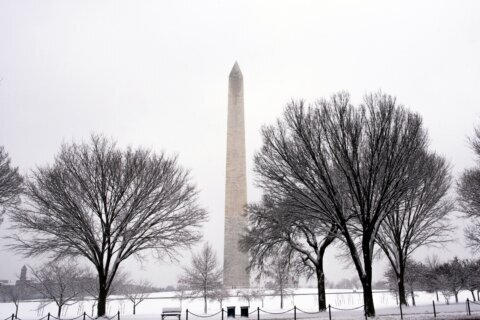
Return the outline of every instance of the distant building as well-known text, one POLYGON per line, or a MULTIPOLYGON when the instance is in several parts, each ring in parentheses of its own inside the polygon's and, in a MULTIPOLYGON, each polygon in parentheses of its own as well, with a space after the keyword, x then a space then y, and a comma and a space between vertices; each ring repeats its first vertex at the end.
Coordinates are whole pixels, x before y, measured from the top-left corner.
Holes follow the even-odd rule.
POLYGON ((27 267, 24 265, 21 269, 20 277, 15 283, 16 286, 25 285, 27 284, 29 280, 27 280, 27 267))

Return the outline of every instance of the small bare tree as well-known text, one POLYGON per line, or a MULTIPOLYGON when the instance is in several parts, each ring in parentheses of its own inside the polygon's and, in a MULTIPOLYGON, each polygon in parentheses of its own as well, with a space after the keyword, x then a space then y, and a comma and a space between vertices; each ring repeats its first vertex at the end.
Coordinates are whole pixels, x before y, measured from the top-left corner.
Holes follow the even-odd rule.
MULTIPOLYGON (((379 230, 377 237, 377 242, 387 257, 397 278, 399 300, 402 305, 407 305, 405 282, 406 273, 408 266, 407 262, 415 250, 422 246, 440 245, 449 240, 449 235, 454 229, 447 216, 454 208, 453 201, 447 197, 451 181, 448 164, 445 159, 435 154, 425 153, 418 161, 417 173, 420 177, 416 184, 412 184, 392 213, 387 215, 379 230)), ((415 263, 410 266, 415 267, 415 263)))
POLYGON ((467 260, 469 259, 461 261, 464 272, 465 288, 471 293, 473 302, 476 302, 475 290, 477 290, 477 295, 480 288, 480 260, 467 260))
POLYGON ((1 292, 3 297, 4 297, 5 302, 10 302, 14 304, 15 308, 15 318, 18 318, 18 314, 20 303, 25 297, 25 287, 22 283, 21 285, 9 285, 0 287, 0 292, 1 292))
POLYGON ((256 289, 251 288, 247 288, 243 289, 237 290, 236 295, 242 299, 242 300, 246 301, 249 307, 252 301, 258 298, 256 289))
POLYGON ((221 286, 214 291, 213 296, 213 300, 217 301, 219 303, 220 307, 220 309, 223 309, 223 302, 229 298, 230 297, 230 293, 229 290, 222 286, 221 286))
POLYGON ((53 165, 37 168, 26 186, 26 205, 13 212, 11 218, 17 231, 12 248, 27 255, 48 255, 54 258, 82 257, 91 262, 98 274, 99 287, 97 315, 102 317, 106 311, 106 299, 119 268, 125 260, 132 256, 152 251, 162 258, 176 259, 179 250, 197 242, 201 236, 198 230, 201 224, 206 219, 207 213, 197 205, 197 191, 190 181, 189 172, 180 167, 176 157, 169 157, 162 153, 158 155, 144 149, 132 149, 120 150, 115 143, 101 136, 92 135, 90 143, 63 145, 53 165))
POLYGON ((143 280, 139 282, 131 281, 123 286, 123 290, 126 297, 132 302, 133 306, 133 314, 136 315, 136 307, 147 298, 153 290, 153 286, 147 280, 143 280))
POLYGON ((280 298, 280 308, 283 309, 284 305, 284 299, 287 295, 291 295, 294 291, 290 290, 295 284, 299 275, 296 271, 297 269, 291 265, 290 260, 287 256, 285 252, 279 252, 278 255, 271 258, 268 263, 266 263, 264 268, 262 268, 258 276, 264 276, 268 279, 266 283, 266 288, 273 290, 275 295, 278 295, 280 298))
POLYGON ((215 299, 215 292, 222 287, 222 282, 223 270, 219 265, 215 253, 210 244, 206 243, 205 244, 199 253, 193 255, 190 267, 184 267, 184 274, 179 278, 178 283, 191 290, 192 295, 198 295, 202 297, 204 301, 204 313, 207 313, 207 300, 211 299, 215 299))
POLYGON ((28 285, 40 293, 41 293, 44 298, 54 301, 57 306, 57 317, 61 318, 62 307, 76 303, 83 293, 83 288, 82 284, 87 271, 78 267, 74 262, 63 263, 56 261, 53 262, 49 262, 37 268, 30 267, 32 278, 28 283, 28 285))
POLYGON ((436 268, 435 272, 441 284, 441 290, 443 294, 447 304, 449 304, 449 299, 451 295, 454 295, 456 304, 458 301, 458 295, 461 290, 465 288, 465 281, 464 270, 460 260, 456 257, 450 261, 441 264, 436 268))
POLYGON ((19 202, 19 196, 22 191, 22 187, 23 179, 18 172, 18 168, 11 166, 11 161, 8 154, 5 150, 3 146, 0 146, 0 222, 1 224, 3 215, 9 207, 13 206, 19 202))
POLYGON ((187 296, 188 292, 188 290, 183 283, 179 283, 175 291, 175 296, 180 302, 180 309, 182 309, 183 301, 187 296))

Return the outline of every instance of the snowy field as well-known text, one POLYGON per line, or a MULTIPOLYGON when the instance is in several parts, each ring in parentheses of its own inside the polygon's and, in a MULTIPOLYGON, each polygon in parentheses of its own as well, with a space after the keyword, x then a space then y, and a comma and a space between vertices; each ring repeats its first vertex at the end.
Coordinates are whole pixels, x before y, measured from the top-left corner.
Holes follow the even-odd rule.
MULTIPOLYGON (((133 315, 133 307, 131 302, 120 297, 111 297, 107 305, 107 313, 112 316, 120 312, 121 320, 142 320, 159 319, 163 307, 183 307, 182 319, 185 319, 185 309, 189 309, 189 320, 199 320, 204 319, 203 299, 184 299, 181 303, 172 291, 152 294, 136 308, 136 316, 133 315)), ((316 289, 308 288, 295 290, 295 295, 284 298, 284 308, 280 310, 280 298, 276 296, 266 296, 263 302, 256 300, 250 302, 250 319, 257 319, 257 307, 261 308, 260 319, 294 319, 293 305, 297 308, 296 319, 328 319, 328 312, 315 313, 317 304, 316 289), (286 311, 290 312, 278 314, 286 311)), ((470 292, 464 291, 459 294, 459 303, 455 305, 453 295, 450 300, 450 305, 446 305, 441 295, 438 304, 434 293, 416 292, 416 298, 417 307, 403 307, 404 319, 433 319, 433 311, 432 300, 436 303, 437 318, 446 319, 480 319, 480 305, 471 303, 472 316, 467 317, 465 300, 472 298, 470 292)), ((332 319, 363 319, 363 304, 362 293, 351 290, 333 289, 327 289, 327 304, 332 305, 332 319), (361 307, 355 311, 335 309, 351 309, 361 307)), ((382 319, 399 319, 401 314, 394 297, 391 293, 384 291, 375 291, 374 298, 377 316, 382 319)), ((20 303, 18 318, 24 320, 38 319, 46 316, 49 312, 53 315, 57 314, 56 304, 51 303, 44 307, 39 309, 41 304, 38 300, 20 303)), ((95 305, 93 300, 84 300, 63 308, 62 318, 70 319, 81 316, 85 311, 90 317, 95 314, 95 305)), ((248 305, 246 301, 238 297, 232 297, 223 302, 223 307, 236 306, 236 313, 238 318, 240 312, 239 307, 248 305)), ((207 315, 217 314, 206 319, 218 320, 222 318, 219 313, 220 307, 219 302, 209 301, 207 315)), ((0 303, 0 320, 7 318, 15 311, 13 303, 0 303)))

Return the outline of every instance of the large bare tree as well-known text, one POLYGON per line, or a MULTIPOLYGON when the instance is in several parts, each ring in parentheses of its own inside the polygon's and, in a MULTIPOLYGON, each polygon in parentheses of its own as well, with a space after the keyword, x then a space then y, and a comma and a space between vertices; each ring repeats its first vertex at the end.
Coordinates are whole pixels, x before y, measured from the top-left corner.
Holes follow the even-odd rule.
POLYGON ((5 150, 3 146, 0 146, 0 223, 2 222, 2 218, 7 209, 12 206, 18 203, 19 199, 19 196, 22 191, 22 186, 23 180, 22 176, 18 173, 18 168, 11 166, 11 161, 8 154, 5 150))
POLYGON ((469 225, 465 230, 465 236, 467 241, 467 245, 471 248, 474 253, 480 252, 480 124, 475 130, 475 134, 470 140, 470 144, 475 154, 476 160, 476 166, 465 170, 464 171, 457 184, 457 188, 458 198, 461 209, 471 221, 469 225))
POLYGON ((89 143, 63 145, 53 164, 36 169, 26 185, 26 204, 10 216, 17 231, 13 248, 27 255, 48 255, 56 259, 81 256, 90 261, 98 272, 99 289, 97 314, 102 317, 105 313, 106 299, 119 268, 123 261, 134 255, 140 257, 143 252, 154 252, 160 257, 175 259, 178 250, 197 242, 201 236, 198 229, 207 216, 206 212, 197 205, 197 189, 191 184, 189 172, 178 165, 177 157, 168 157, 165 153, 155 154, 145 148, 120 150, 114 142, 102 136, 92 135, 89 143))
POLYGON ((209 243, 205 243, 201 251, 193 255, 192 258, 191 265, 183 268, 184 272, 180 277, 178 281, 179 285, 190 290, 191 295, 193 296, 197 295, 202 297, 204 301, 204 313, 207 313, 207 300, 216 298, 216 294, 222 286, 223 269, 219 265, 216 256, 216 254, 209 243))
POLYGON ((299 261, 295 265, 301 267, 301 271, 309 277, 314 275, 317 281, 318 307, 319 311, 326 309, 325 280, 323 261, 326 248, 337 238, 337 226, 330 221, 324 222, 309 215, 305 215, 301 206, 297 208, 294 201, 283 200, 279 202, 270 196, 265 195, 261 203, 249 205, 248 210, 249 227, 245 236, 241 241, 242 247, 250 252, 250 268, 262 268, 270 262, 268 258, 276 255, 280 252, 284 252, 287 257, 299 261))
POLYGON ((375 242, 380 226, 384 220, 398 205, 404 195, 418 179, 415 164, 427 146, 427 136, 420 116, 396 104, 395 98, 381 93, 367 95, 359 108, 351 105, 349 95, 341 92, 328 100, 321 100, 307 108, 303 102, 291 102, 285 110, 283 119, 279 119, 275 125, 267 126, 262 129, 263 145, 255 157, 255 169, 260 187, 274 195, 279 189, 281 194, 287 194, 303 205, 306 212, 323 218, 327 216, 337 227, 362 283, 364 300, 367 316, 375 316, 372 292, 372 264, 375 242))
POLYGON ((449 173, 449 166, 444 158, 435 154, 427 153, 417 160, 418 169, 416 171, 420 179, 405 193, 398 206, 391 214, 387 215, 379 230, 377 242, 387 257, 396 276, 400 303, 407 306, 407 296, 405 288, 405 277, 409 265, 414 266, 416 264, 406 264, 413 252, 421 246, 439 245, 449 240, 448 236, 454 228, 451 224, 447 216, 453 209, 453 201, 447 197, 452 178, 449 173))

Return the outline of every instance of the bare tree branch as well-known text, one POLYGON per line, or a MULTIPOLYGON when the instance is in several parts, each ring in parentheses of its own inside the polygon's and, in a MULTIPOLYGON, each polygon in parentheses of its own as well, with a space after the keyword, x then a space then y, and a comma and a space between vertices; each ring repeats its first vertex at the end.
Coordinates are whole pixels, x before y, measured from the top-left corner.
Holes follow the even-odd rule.
POLYGON ((23 192, 22 188, 23 180, 22 176, 18 172, 18 168, 11 166, 11 162, 9 157, 3 146, 0 146, 0 224, 3 220, 2 215, 10 208, 16 206, 19 202, 19 195, 23 192))

